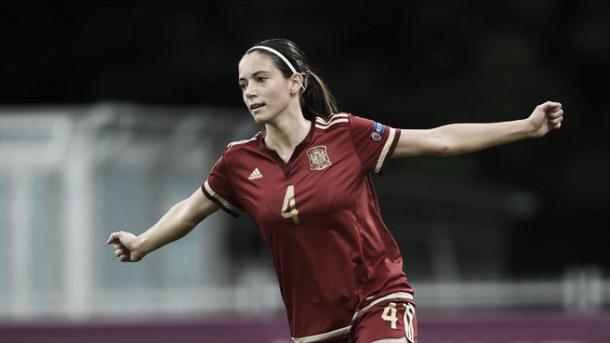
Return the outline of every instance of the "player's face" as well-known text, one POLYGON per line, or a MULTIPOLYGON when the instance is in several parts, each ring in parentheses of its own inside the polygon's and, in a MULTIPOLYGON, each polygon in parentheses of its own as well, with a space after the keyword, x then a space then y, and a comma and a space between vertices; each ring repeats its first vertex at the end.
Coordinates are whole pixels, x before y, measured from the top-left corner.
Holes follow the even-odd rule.
POLYGON ((239 63, 239 85, 242 91, 243 100, 253 116, 255 121, 260 124, 268 123, 286 110, 290 102, 294 97, 291 93, 291 84, 290 80, 285 78, 275 64, 272 58, 265 54, 261 53, 255 51, 244 56, 239 63))

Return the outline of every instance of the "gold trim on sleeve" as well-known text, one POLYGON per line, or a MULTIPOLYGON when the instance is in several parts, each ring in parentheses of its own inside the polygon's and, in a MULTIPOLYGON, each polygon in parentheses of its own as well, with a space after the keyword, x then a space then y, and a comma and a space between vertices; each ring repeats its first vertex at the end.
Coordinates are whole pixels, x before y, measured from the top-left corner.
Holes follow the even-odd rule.
POLYGON ((210 186, 208 182, 208 180, 204 181, 204 186, 207 192, 224 206, 234 212, 238 214, 242 214, 242 211, 238 209, 238 208, 234 206, 224 198, 215 192, 210 186))
POLYGON ((396 135, 396 129, 392 128, 390 128, 389 136, 385 143, 385 144, 380 154, 375 167, 374 171, 375 173, 379 173, 386 157, 387 153, 388 153, 396 135))

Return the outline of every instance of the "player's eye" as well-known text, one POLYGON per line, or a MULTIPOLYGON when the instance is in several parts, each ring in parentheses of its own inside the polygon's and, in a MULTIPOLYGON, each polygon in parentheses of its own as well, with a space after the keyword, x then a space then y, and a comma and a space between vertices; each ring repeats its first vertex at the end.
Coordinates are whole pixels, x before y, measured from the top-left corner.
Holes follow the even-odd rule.
POLYGON ((267 79, 269 78, 263 76, 259 76, 255 79, 259 82, 263 82, 267 79))

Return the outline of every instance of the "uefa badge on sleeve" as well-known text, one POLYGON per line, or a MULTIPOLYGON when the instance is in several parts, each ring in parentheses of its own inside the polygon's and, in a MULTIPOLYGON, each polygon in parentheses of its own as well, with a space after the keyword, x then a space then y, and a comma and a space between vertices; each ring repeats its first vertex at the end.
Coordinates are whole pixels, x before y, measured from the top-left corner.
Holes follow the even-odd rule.
POLYGON ((383 125, 377 122, 375 122, 374 121, 372 130, 369 137, 373 141, 377 143, 381 141, 383 137, 383 135, 385 128, 383 125))
POLYGON ((314 171, 317 170, 322 170, 332 165, 327 152, 326 146, 318 146, 310 149, 307 152, 308 157, 310 166, 310 170, 314 171))

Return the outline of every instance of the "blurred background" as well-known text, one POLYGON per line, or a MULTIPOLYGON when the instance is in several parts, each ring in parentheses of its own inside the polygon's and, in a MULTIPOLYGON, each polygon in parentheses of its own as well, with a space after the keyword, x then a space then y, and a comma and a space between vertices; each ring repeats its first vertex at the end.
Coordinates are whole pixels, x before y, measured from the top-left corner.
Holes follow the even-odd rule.
POLYGON ((308 61, 334 92, 341 109, 400 128, 427 128, 454 122, 491 122, 526 118, 535 106, 547 100, 561 101, 567 114, 563 127, 542 139, 524 141, 465 156, 446 158, 428 157, 392 160, 383 176, 374 177, 385 220, 402 250, 407 275, 416 289, 421 342, 610 342, 610 254, 608 234, 609 98, 610 2, 606 1, 283 1, 209 1, 3 1, 1 5, 0 135, 0 342, 290 342, 286 319, 269 253, 249 218, 234 219, 221 211, 207 219, 185 238, 151 254, 138 264, 120 264, 104 240, 118 228, 141 234, 175 203, 195 192, 228 142, 252 136, 258 129, 243 104, 237 82, 237 63, 244 52, 257 41, 277 37, 292 39, 307 53, 308 61))

